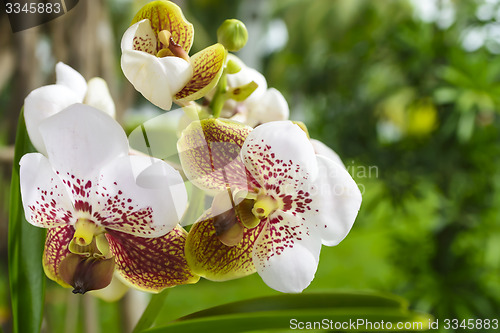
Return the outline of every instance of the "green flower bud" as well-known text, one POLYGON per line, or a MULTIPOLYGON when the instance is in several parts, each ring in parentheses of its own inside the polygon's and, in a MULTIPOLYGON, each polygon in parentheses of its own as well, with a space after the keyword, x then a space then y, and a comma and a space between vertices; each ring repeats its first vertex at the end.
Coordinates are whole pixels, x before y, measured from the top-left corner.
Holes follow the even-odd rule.
POLYGON ((226 66, 226 70, 228 74, 235 74, 241 71, 241 66, 235 61, 231 59, 230 58, 227 62, 226 66))
POLYGON ((248 33, 244 23, 236 19, 226 19, 222 24, 217 31, 218 42, 225 46, 228 51, 235 52, 241 49, 247 43, 248 37, 248 33))

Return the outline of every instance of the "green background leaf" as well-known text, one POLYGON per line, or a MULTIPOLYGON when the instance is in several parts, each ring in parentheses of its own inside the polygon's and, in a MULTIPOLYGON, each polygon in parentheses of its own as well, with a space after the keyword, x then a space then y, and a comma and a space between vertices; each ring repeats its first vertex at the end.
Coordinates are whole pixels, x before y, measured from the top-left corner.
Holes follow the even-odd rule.
MULTIPOLYGON (((352 293, 337 293, 289 294, 265 297, 232 303, 197 312, 179 319, 168 324, 153 328, 146 332, 210 332, 227 333, 269 330, 287 330, 291 328, 292 320, 297 320, 293 323, 306 322, 319 322, 325 324, 315 329, 331 329, 338 322, 344 322, 355 321, 363 319, 372 323, 389 322, 395 323, 399 322, 418 323, 420 329, 427 329, 431 316, 408 310, 407 302, 397 297, 380 294, 368 293, 352 293)), ((347 331, 368 331, 363 325, 347 331)))
POLYGON ((166 289, 158 294, 153 295, 147 307, 138 322, 133 331, 133 333, 137 333, 142 331, 147 328, 151 327, 162 308, 166 298, 169 292, 169 289, 166 289))
POLYGON ((40 331, 43 311, 45 280, 41 259, 43 251, 45 236, 45 230, 31 225, 25 219, 21 200, 19 170, 19 161, 24 154, 33 151, 26 129, 23 114, 21 110, 16 138, 15 153, 12 175, 10 199, 9 225, 8 240, 9 276, 11 295, 13 327, 13 332, 31 333, 40 331))

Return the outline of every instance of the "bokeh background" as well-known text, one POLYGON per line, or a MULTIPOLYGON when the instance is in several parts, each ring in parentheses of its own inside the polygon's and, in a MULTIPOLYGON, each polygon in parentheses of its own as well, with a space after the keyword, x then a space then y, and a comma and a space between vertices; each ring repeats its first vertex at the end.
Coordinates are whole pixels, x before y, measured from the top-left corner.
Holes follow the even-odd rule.
MULTIPOLYGON (((439 319, 498 318, 500 301, 500 0, 185 0, 177 2, 195 27, 195 39, 192 53, 216 42, 216 28, 227 18, 238 18, 246 23, 250 35, 248 45, 237 54, 249 65, 264 73, 269 85, 280 90, 288 100, 292 118, 306 122, 312 137, 321 140, 338 152, 363 192, 363 202, 359 216, 349 236, 337 247, 323 248, 316 278, 306 292, 330 290, 373 290, 394 293, 408 299, 413 309, 429 312, 439 319)), ((72 66, 88 79, 98 75, 107 81, 117 107, 119 121, 130 131, 138 124, 162 112, 143 99, 124 78, 119 66, 120 40, 133 15, 146 1, 82 1, 65 15, 41 26, 13 34, 6 16, 2 14, 0 24, 0 323, 5 332, 10 332, 10 319, 7 256, 8 197, 16 122, 25 97, 32 89, 55 82, 54 65, 59 60, 72 66)), ((73 296, 70 291, 47 282, 44 332, 123 332, 128 330, 142 310, 136 295, 128 294, 119 302, 107 303, 89 296, 73 296)), ((164 323, 182 315, 213 305, 275 293, 255 275, 240 280, 218 283, 202 280, 198 284, 173 288, 157 322, 164 323)))

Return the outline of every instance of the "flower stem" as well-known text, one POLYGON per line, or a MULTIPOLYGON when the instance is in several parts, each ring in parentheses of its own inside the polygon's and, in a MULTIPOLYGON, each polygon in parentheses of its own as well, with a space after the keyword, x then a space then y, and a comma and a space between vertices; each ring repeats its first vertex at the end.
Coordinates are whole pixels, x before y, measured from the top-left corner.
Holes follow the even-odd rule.
POLYGON ((150 301, 147 307, 143 313, 137 324, 132 332, 133 333, 137 333, 142 331, 151 327, 158 315, 162 308, 166 298, 168 296, 170 289, 166 289, 161 292, 152 296, 150 301))
POLYGON ((223 106, 227 99, 226 93, 227 89, 227 85, 226 70, 225 68, 218 83, 215 94, 210 104, 210 107, 213 113, 214 118, 216 118, 220 117, 220 114, 222 110, 223 106))

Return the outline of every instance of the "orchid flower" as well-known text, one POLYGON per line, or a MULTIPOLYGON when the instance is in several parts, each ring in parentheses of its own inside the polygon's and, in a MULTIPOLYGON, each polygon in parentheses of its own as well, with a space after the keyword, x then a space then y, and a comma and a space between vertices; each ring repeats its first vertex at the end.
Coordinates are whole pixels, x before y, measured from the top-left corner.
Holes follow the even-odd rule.
POLYGON ((189 57, 188 53, 193 43, 194 29, 191 23, 186 20, 180 8, 172 2, 164 0, 150 2, 135 15, 131 25, 124 34, 121 43, 122 54, 121 65, 124 74, 127 78, 142 95, 152 103, 165 110, 170 110, 173 101, 180 104, 201 98, 217 84, 223 70, 227 51, 221 44, 215 44, 189 57))
POLYGON ((86 82, 82 75, 66 64, 60 62, 56 64, 56 84, 44 86, 33 90, 26 98, 24 104, 24 114, 27 130, 31 141, 34 147, 41 153, 46 154, 46 150, 38 128, 39 124, 45 119, 59 112, 70 105, 77 103, 83 103, 94 107, 106 113, 113 118, 115 117, 115 106, 108 89, 106 82, 100 78, 93 78, 86 82))
POLYGON ((312 144, 303 130, 292 122, 284 121, 265 123, 254 129, 231 121, 219 119, 210 119, 192 123, 183 133, 178 142, 178 149, 185 174, 195 185, 216 194, 211 208, 205 212, 193 226, 188 235, 186 245, 186 256, 188 263, 195 273, 208 279, 221 281, 245 276, 257 271, 267 285, 281 292, 301 292, 313 280, 318 264, 321 245, 335 246, 350 232, 361 203, 361 194, 356 184, 346 170, 336 162, 314 152, 312 144))
POLYGON ((227 100, 222 109, 221 117, 238 121, 253 127, 266 122, 283 120, 287 120, 289 116, 289 108, 287 102, 281 93, 276 88, 267 88, 267 82, 264 76, 256 70, 247 66, 236 56, 229 54, 228 61, 234 61, 242 69, 238 72, 233 74, 226 74, 228 89, 235 89, 246 85, 253 81, 257 84, 257 88, 243 101, 227 100))
POLYGON ((338 154, 333 150, 322 142, 318 140, 310 138, 310 141, 316 154, 321 155, 327 158, 343 167, 344 169, 346 168, 344 164, 338 154))
POLYGON ((89 290, 100 289, 108 285, 115 269, 129 285, 142 290, 156 292, 173 285, 196 282, 199 278, 188 268, 184 255, 185 231, 177 224, 187 205, 187 196, 182 179, 179 173, 163 161, 143 156, 128 156, 129 147, 126 136, 119 124, 103 112, 82 104, 75 104, 39 123, 39 132, 47 151, 47 156, 37 153, 26 154, 20 161, 20 178, 22 201, 27 221, 36 226, 48 229, 43 259, 43 266, 48 277, 64 286, 73 286, 75 293, 84 293, 89 290))

